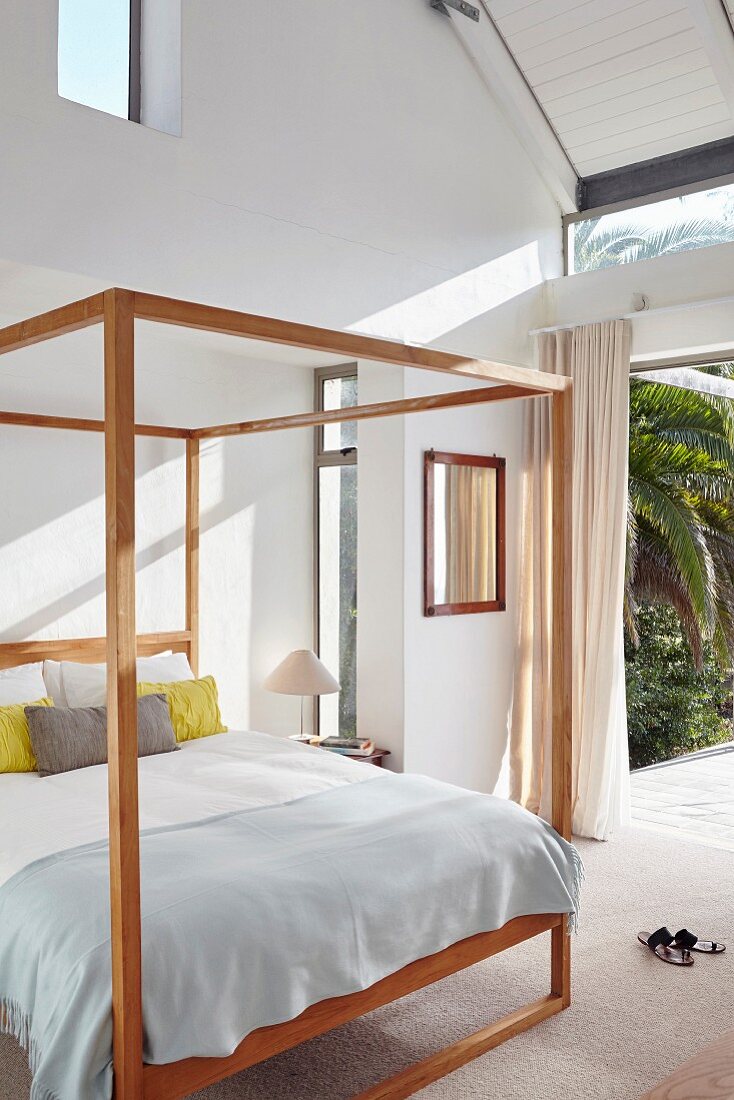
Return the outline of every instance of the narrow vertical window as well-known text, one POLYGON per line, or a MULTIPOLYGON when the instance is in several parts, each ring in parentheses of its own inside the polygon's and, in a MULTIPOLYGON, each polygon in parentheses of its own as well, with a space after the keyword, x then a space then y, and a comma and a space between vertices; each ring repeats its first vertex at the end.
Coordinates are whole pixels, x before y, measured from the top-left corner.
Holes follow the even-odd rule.
POLYGON ((134 121, 140 121, 140 0, 59 0, 58 49, 58 91, 60 96, 110 114, 134 121))
MULTIPOLYGON (((339 679, 341 687, 339 695, 325 696, 317 701, 318 730, 321 736, 356 736, 357 548, 357 426, 355 422, 342 422, 316 428, 316 648, 322 660, 339 679)), ((347 408, 357 405, 358 382, 356 364, 344 368, 316 371, 316 407, 320 410, 347 408)))

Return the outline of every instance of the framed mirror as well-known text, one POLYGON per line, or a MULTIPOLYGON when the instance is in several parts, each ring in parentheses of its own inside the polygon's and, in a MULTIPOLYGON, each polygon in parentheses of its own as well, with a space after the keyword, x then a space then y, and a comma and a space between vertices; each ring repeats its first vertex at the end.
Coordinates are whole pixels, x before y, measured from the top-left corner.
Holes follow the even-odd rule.
POLYGON ((424 614, 429 617, 505 610, 505 458, 430 451, 424 454, 424 614))

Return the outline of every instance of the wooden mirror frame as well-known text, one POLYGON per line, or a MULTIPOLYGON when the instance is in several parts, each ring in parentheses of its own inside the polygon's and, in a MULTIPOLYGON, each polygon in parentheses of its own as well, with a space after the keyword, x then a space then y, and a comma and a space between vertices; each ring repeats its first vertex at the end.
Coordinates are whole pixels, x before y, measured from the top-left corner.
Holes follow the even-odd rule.
POLYGON ((505 486, 506 459, 495 456, 483 456, 444 452, 436 452, 432 449, 424 453, 424 616, 429 617, 501 611, 506 611, 505 486), (496 527, 497 535, 496 558, 496 600, 484 601, 436 604, 435 600, 434 563, 435 479, 435 463, 490 468, 497 470, 496 487, 496 527))

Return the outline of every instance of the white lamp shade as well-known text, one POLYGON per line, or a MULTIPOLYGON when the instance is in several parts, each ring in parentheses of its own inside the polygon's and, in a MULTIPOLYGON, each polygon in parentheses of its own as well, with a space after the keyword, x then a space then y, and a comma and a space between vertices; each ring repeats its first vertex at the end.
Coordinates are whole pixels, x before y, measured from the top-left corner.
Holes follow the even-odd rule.
POLYGON ((313 696, 336 693, 340 690, 340 685, 312 650, 303 649, 294 651, 286 657, 266 679, 264 683, 265 689, 276 693, 305 696, 313 696))

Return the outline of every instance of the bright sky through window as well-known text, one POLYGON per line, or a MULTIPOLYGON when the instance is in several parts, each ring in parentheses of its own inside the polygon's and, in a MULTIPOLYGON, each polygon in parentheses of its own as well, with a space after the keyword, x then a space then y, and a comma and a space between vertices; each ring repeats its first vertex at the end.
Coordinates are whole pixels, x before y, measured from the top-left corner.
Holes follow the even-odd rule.
POLYGON ((130 5, 129 0, 59 0, 58 73, 58 91, 60 96, 124 118, 128 118, 130 5))
POLYGON ((569 227, 569 274, 599 269, 727 242, 734 240, 734 183, 683 196, 646 204, 593 218, 587 218, 571 223, 569 227))

